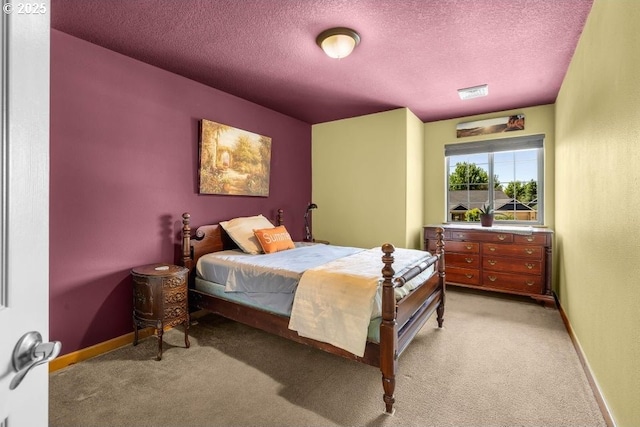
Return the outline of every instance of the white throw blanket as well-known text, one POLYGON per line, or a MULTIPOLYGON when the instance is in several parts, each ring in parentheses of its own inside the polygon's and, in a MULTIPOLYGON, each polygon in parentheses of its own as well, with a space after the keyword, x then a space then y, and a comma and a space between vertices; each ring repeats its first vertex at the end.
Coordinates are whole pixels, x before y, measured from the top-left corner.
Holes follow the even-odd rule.
MULTIPOLYGON (((379 313, 379 308, 374 310, 374 298, 382 281, 381 271, 383 266, 381 259, 382 255, 381 248, 375 248, 341 258, 308 270, 302 276, 297 288, 288 328, 296 331, 301 336, 328 343, 363 357, 366 344, 368 327, 373 312, 379 313)), ((393 254, 395 260, 393 267, 396 272, 429 256, 427 252, 408 249, 397 249, 393 254)))

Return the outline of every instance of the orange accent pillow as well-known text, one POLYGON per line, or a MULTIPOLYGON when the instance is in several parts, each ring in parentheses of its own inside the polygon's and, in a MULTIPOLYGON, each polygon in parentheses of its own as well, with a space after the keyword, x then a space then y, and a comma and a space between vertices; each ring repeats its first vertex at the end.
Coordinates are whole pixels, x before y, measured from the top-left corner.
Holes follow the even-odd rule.
POLYGON ((284 226, 277 226, 279 227, 260 229, 254 230, 254 233, 262 248, 266 254, 295 248, 295 246, 290 235, 284 226))

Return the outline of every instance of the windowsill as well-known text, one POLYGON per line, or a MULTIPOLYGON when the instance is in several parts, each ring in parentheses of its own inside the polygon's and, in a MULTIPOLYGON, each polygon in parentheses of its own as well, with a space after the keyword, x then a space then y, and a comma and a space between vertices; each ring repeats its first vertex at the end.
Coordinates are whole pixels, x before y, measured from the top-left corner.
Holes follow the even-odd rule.
POLYGON ((485 227, 477 223, 449 222, 450 223, 432 224, 428 226, 465 228, 472 230, 492 230, 508 232, 510 231, 520 233, 531 231, 544 231, 551 232, 553 231, 546 226, 542 225, 530 225, 520 224, 516 225, 506 224, 498 224, 494 223, 491 227, 485 227))

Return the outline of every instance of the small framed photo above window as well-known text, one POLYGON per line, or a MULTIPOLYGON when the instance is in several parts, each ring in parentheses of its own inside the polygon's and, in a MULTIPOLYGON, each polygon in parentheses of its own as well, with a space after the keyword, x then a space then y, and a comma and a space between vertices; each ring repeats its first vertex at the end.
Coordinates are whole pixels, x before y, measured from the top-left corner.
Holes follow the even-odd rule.
POLYGON ((543 152, 544 134, 524 137, 512 138, 445 145, 447 196, 447 222, 456 222, 479 223, 481 213, 489 208, 493 211, 494 223, 543 225, 544 175, 543 152))
POLYGON ((524 114, 511 115, 512 116, 489 119, 470 122, 460 123, 456 126, 456 132, 457 138, 505 132, 517 131, 525 129, 525 118, 524 114))

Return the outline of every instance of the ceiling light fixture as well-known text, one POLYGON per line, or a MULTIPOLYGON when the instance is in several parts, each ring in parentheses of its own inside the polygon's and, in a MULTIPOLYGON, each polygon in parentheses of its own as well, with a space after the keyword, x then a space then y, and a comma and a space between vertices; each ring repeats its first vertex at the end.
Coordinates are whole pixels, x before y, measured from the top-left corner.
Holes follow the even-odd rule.
POLYGON ((340 27, 338 28, 332 28, 324 31, 318 35, 316 42, 329 57, 339 59, 348 56, 359 43, 360 41, 360 35, 352 29, 340 27))
POLYGON ((461 100, 466 100, 486 96, 488 95, 488 84, 476 86, 460 89, 458 89, 458 93, 461 100))

